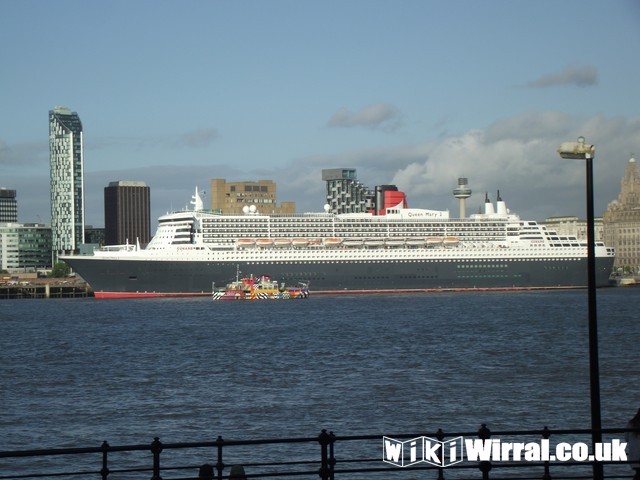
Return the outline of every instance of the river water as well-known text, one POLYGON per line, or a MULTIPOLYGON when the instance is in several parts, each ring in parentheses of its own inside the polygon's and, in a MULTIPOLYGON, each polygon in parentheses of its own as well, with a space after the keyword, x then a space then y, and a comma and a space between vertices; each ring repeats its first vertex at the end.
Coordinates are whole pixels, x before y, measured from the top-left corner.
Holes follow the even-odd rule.
MULTIPOLYGON (((242 439, 317 435, 322 427, 343 435, 428 431, 476 431, 483 422, 493 430, 590 427, 587 290, 560 291, 430 293, 426 294, 313 296, 307 300, 271 302, 213 302, 208 298, 158 299, 102 301, 94 299, 0 300, 0 450, 95 446, 107 439, 111 445, 149 442, 155 435, 172 442, 212 440, 217 436, 242 439)), ((640 348, 640 288, 598 289, 598 308, 602 417, 604 428, 622 427, 640 406, 640 348)))

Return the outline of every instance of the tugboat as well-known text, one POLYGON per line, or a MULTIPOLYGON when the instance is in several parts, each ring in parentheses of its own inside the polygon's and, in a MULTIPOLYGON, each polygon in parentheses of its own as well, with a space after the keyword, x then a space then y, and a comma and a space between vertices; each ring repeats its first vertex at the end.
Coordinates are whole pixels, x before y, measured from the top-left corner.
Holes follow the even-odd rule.
POLYGON ((301 287, 287 287, 284 283, 280 284, 276 281, 272 280, 271 277, 264 275, 257 277, 252 276, 239 279, 230 283, 222 290, 214 290, 212 294, 212 300, 244 300, 301 299, 308 298, 309 294, 308 285, 301 283, 301 287))

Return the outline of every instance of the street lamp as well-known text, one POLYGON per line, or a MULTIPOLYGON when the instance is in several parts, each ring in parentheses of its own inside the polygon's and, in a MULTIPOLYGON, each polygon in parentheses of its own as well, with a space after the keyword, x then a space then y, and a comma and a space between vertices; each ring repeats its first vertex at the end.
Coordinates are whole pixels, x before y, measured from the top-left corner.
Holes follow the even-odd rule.
MULTIPOLYGON (((587 238, 588 276, 588 302, 589 336, 590 383, 591 423, 593 448, 595 452, 595 444, 602 441, 598 350, 597 313, 596 309, 595 244, 593 176, 593 158, 595 154, 595 145, 585 144, 585 139, 581 135, 576 142, 563 142, 557 152, 563 159, 578 159, 586 161, 587 238)), ((603 464, 594 460, 593 467, 593 476, 595 480, 603 480, 603 464)))

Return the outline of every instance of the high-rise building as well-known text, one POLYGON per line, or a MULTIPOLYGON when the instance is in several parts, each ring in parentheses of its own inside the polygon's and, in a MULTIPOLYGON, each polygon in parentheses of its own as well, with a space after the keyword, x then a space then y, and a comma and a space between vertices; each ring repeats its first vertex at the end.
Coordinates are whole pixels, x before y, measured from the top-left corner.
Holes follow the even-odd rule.
POLYGON ((237 182, 231 182, 227 183, 225 179, 211 179, 210 184, 211 210, 227 214, 239 214, 243 213, 244 207, 254 207, 259 213, 266 214, 294 214, 296 209, 295 202, 281 202, 279 207, 277 204, 277 189, 276 185, 273 181, 268 180, 237 182))
POLYGON ((127 243, 133 244, 139 242, 142 247, 150 242, 150 189, 144 182, 134 181, 113 181, 104 190, 105 234, 105 245, 121 245, 127 243))
POLYGON ((349 168, 322 169, 322 180, 326 182, 327 202, 330 208, 330 212, 337 214, 342 213, 354 213, 367 212, 373 208, 374 193, 369 192, 368 188, 356 180, 356 170, 349 168))
POLYGON ((77 113, 71 111, 65 107, 55 107, 49 114, 50 164, 51 223, 52 235, 52 251, 53 263, 57 262, 57 257, 62 254, 76 252, 84 240, 84 211, 83 136, 82 124, 77 113))
POLYGON ((618 199, 610 203, 603 217, 604 223, 604 239, 607 246, 615 247, 616 255, 614 266, 629 273, 640 274, 640 173, 635 158, 631 157, 628 162, 621 183, 621 187, 618 199))
POLYGON ((3 188, 0 188, 0 223, 6 222, 9 223, 13 223, 17 222, 17 210, 16 191, 3 188))

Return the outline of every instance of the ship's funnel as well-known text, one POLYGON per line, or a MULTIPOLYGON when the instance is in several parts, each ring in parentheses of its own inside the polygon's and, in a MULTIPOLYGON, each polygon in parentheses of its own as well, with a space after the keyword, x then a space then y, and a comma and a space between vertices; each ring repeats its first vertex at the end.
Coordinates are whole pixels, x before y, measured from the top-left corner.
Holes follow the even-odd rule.
POLYGON ((497 205, 496 203, 497 213, 500 215, 507 215, 508 213, 507 206, 506 208, 506 203, 502 200, 500 195, 500 191, 498 189, 497 194, 497 205))
POLYGON ((487 215, 491 215, 495 214, 494 205, 490 202, 487 191, 485 194, 485 214, 487 215))
POLYGON ((407 208, 406 196, 404 192, 399 191, 395 185, 379 185, 375 187, 375 206, 374 215, 385 215, 387 208, 395 207, 402 204, 402 208, 407 208))

